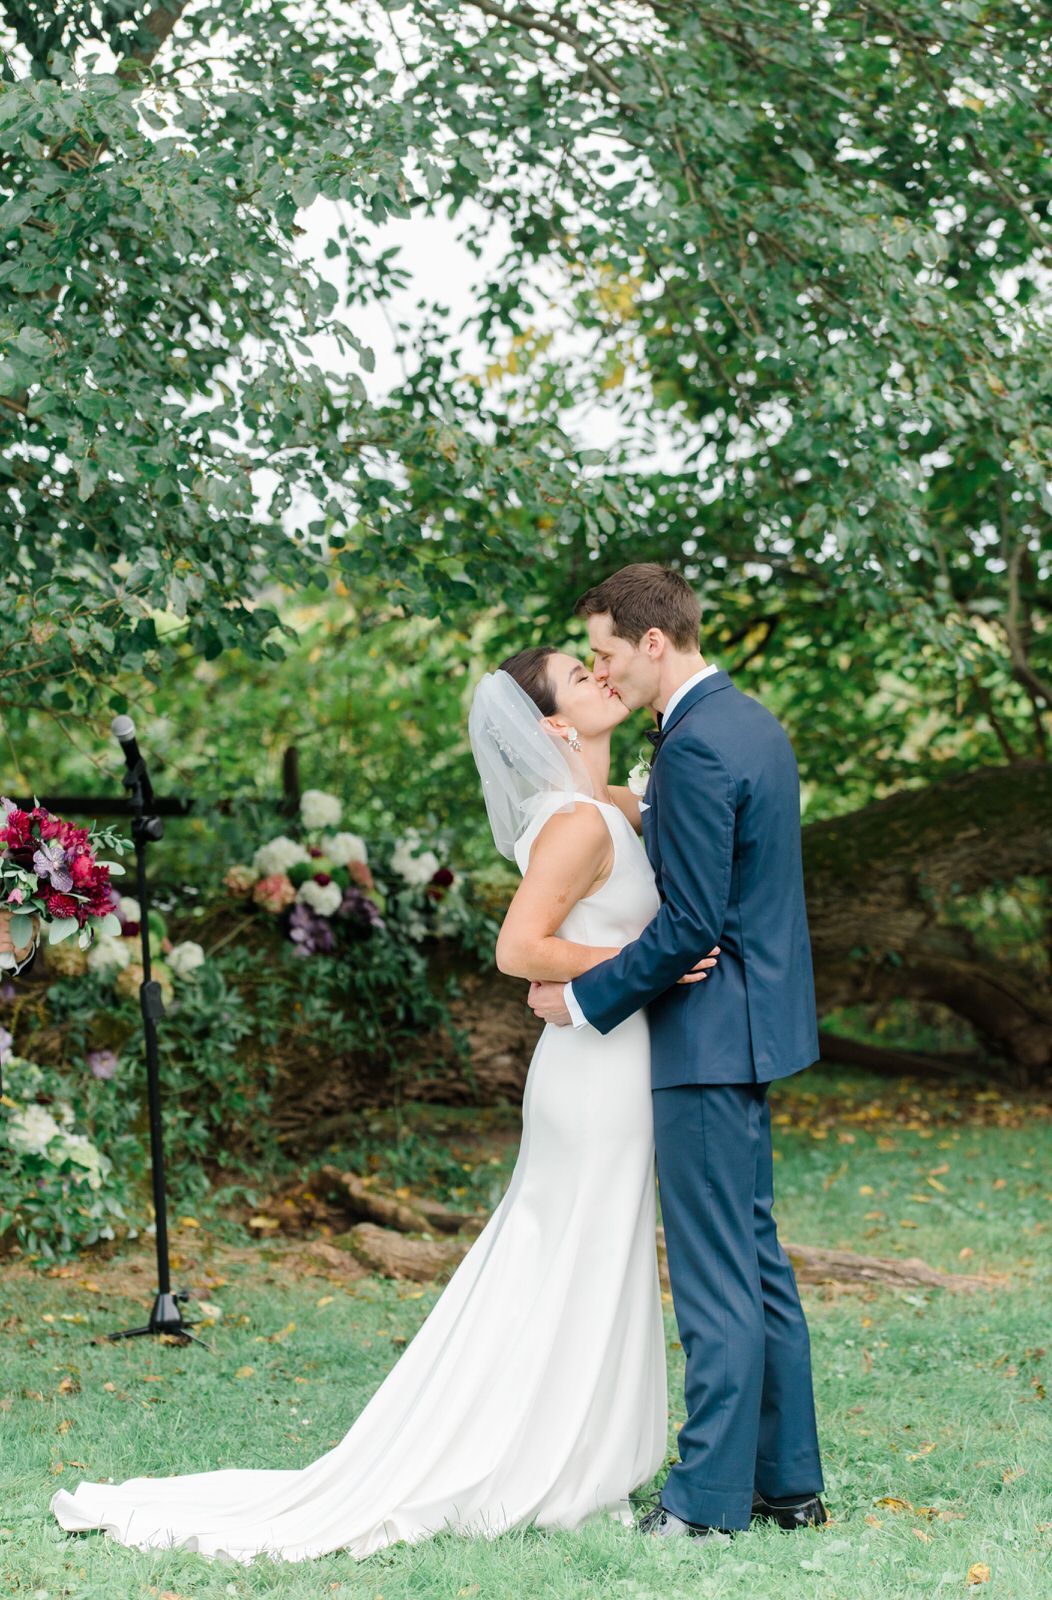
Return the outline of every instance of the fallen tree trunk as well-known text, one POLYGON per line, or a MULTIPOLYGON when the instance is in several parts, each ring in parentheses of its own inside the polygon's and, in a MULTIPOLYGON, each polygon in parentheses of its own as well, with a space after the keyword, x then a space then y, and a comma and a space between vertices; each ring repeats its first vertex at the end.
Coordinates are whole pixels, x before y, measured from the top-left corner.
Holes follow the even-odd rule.
MULTIPOLYGON (((893 1288, 938 1288, 957 1294, 1005 1287, 1007 1280, 1001 1277, 947 1273, 934 1269, 918 1258, 900 1259, 862 1255, 847 1251, 787 1243, 783 1246, 793 1265, 798 1283, 811 1284, 877 1285, 893 1288)), ((362 1223, 341 1240, 361 1264, 385 1276, 422 1282, 431 1280, 457 1267, 473 1242, 465 1237, 442 1240, 410 1238, 395 1229, 362 1223)), ((662 1285, 669 1288, 663 1232, 658 1228, 657 1244, 662 1285)))
POLYGON ((410 1238, 392 1229, 362 1222, 343 1237, 346 1246, 359 1262, 373 1271, 389 1277, 420 1282, 428 1282, 456 1267, 470 1247, 471 1241, 463 1238, 438 1240, 410 1238))
MULTIPOLYGON (((863 1255, 848 1251, 783 1242, 782 1246, 792 1263, 798 1283, 878 1284, 897 1288, 920 1287, 942 1288, 957 1293, 1005 1286, 1003 1278, 947 1273, 930 1267, 919 1258, 900 1259, 863 1255)), ((660 1224, 657 1231, 659 1266, 663 1285, 668 1288, 668 1277, 664 1233, 660 1224)))
POLYGON ((985 1050, 1016 1069, 1017 1077, 1039 1083, 1052 1071, 1052 989, 1047 972, 996 960, 967 929, 950 920, 956 901, 987 888, 1052 874, 1052 765, 1027 761, 952 776, 922 788, 901 791, 849 814, 803 828, 803 845, 808 911, 820 1015, 844 1006, 902 998, 941 1003, 971 1025, 985 1050))
POLYGON ((941 1056, 876 1045, 839 1036, 822 1030, 819 1035, 821 1059, 830 1064, 859 1066, 869 1071, 892 1077, 932 1074, 955 1078, 967 1071, 977 1071, 983 1067, 983 1059, 978 1052, 948 1052, 941 1056))

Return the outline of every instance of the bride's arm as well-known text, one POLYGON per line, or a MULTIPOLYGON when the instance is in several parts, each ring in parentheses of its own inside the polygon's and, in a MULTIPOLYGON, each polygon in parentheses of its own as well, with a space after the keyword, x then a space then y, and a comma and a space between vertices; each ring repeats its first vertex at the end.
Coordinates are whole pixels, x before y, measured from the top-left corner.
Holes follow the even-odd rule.
POLYGON ((575 943, 553 936, 575 904, 601 886, 612 868, 613 852, 609 831, 597 807, 579 804, 573 812, 555 813, 539 832, 533 844, 527 869, 505 916, 496 945, 496 963, 502 973, 535 981, 568 982, 617 953, 617 949, 575 943))

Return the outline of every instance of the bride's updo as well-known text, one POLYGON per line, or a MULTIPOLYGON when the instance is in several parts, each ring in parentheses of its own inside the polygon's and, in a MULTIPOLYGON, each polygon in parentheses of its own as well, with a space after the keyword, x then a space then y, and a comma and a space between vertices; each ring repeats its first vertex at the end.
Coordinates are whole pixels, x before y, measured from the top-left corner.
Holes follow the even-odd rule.
POLYGON ((542 716, 549 717, 557 712, 557 704, 547 668, 548 659, 557 653, 554 647, 540 646, 521 651, 502 662, 498 670, 507 673, 534 702, 542 716))

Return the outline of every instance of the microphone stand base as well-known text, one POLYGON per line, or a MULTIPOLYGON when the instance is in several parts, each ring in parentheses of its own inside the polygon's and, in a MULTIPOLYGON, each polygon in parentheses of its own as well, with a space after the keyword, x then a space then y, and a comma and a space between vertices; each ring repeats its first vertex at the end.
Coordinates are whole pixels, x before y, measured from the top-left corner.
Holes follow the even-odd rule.
POLYGON ((206 1347, 205 1341, 190 1331, 193 1323, 183 1317, 180 1303, 188 1298, 186 1289, 172 1293, 158 1293, 150 1314, 149 1322, 144 1326, 122 1330, 105 1335, 106 1339, 112 1341, 154 1335, 169 1335, 200 1343, 206 1347))

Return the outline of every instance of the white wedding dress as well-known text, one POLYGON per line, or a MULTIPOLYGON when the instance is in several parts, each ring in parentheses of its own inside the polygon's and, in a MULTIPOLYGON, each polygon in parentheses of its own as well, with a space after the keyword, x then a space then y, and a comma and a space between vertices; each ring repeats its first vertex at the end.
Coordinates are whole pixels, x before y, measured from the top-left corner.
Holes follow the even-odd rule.
MULTIPOLYGON (((246 1563, 262 1553, 294 1562, 344 1548, 360 1559, 396 1541, 415 1542, 444 1530, 489 1537, 526 1524, 571 1530, 600 1515, 631 1523, 628 1494, 654 1476, 664 1457, 668 1429, 665 1354, 655 1242, 655 1182, 647 1023, 640 1011, 604 1037, 592 1030, 545 1026, 531 1062, 525 1088, 521 1147, 507 1192, 408 1347, 340 1443, 304 1469, 228 1469, 111 1484, 88 1482, 54 1495, 50 1509, 68 1531, 100 1529, 129 1547, 173 1547, 246 1563)), ((599 946, 619 946, 637 936, 659 907, 652 873, 636 834, 616 806, 599 804, 614 841, 614 867, 604 886, 572 909, 558 932, 571 940, 599 946)), ((523 871, 531 842, 553 807, 543 805, 515 849, 523 871)))

